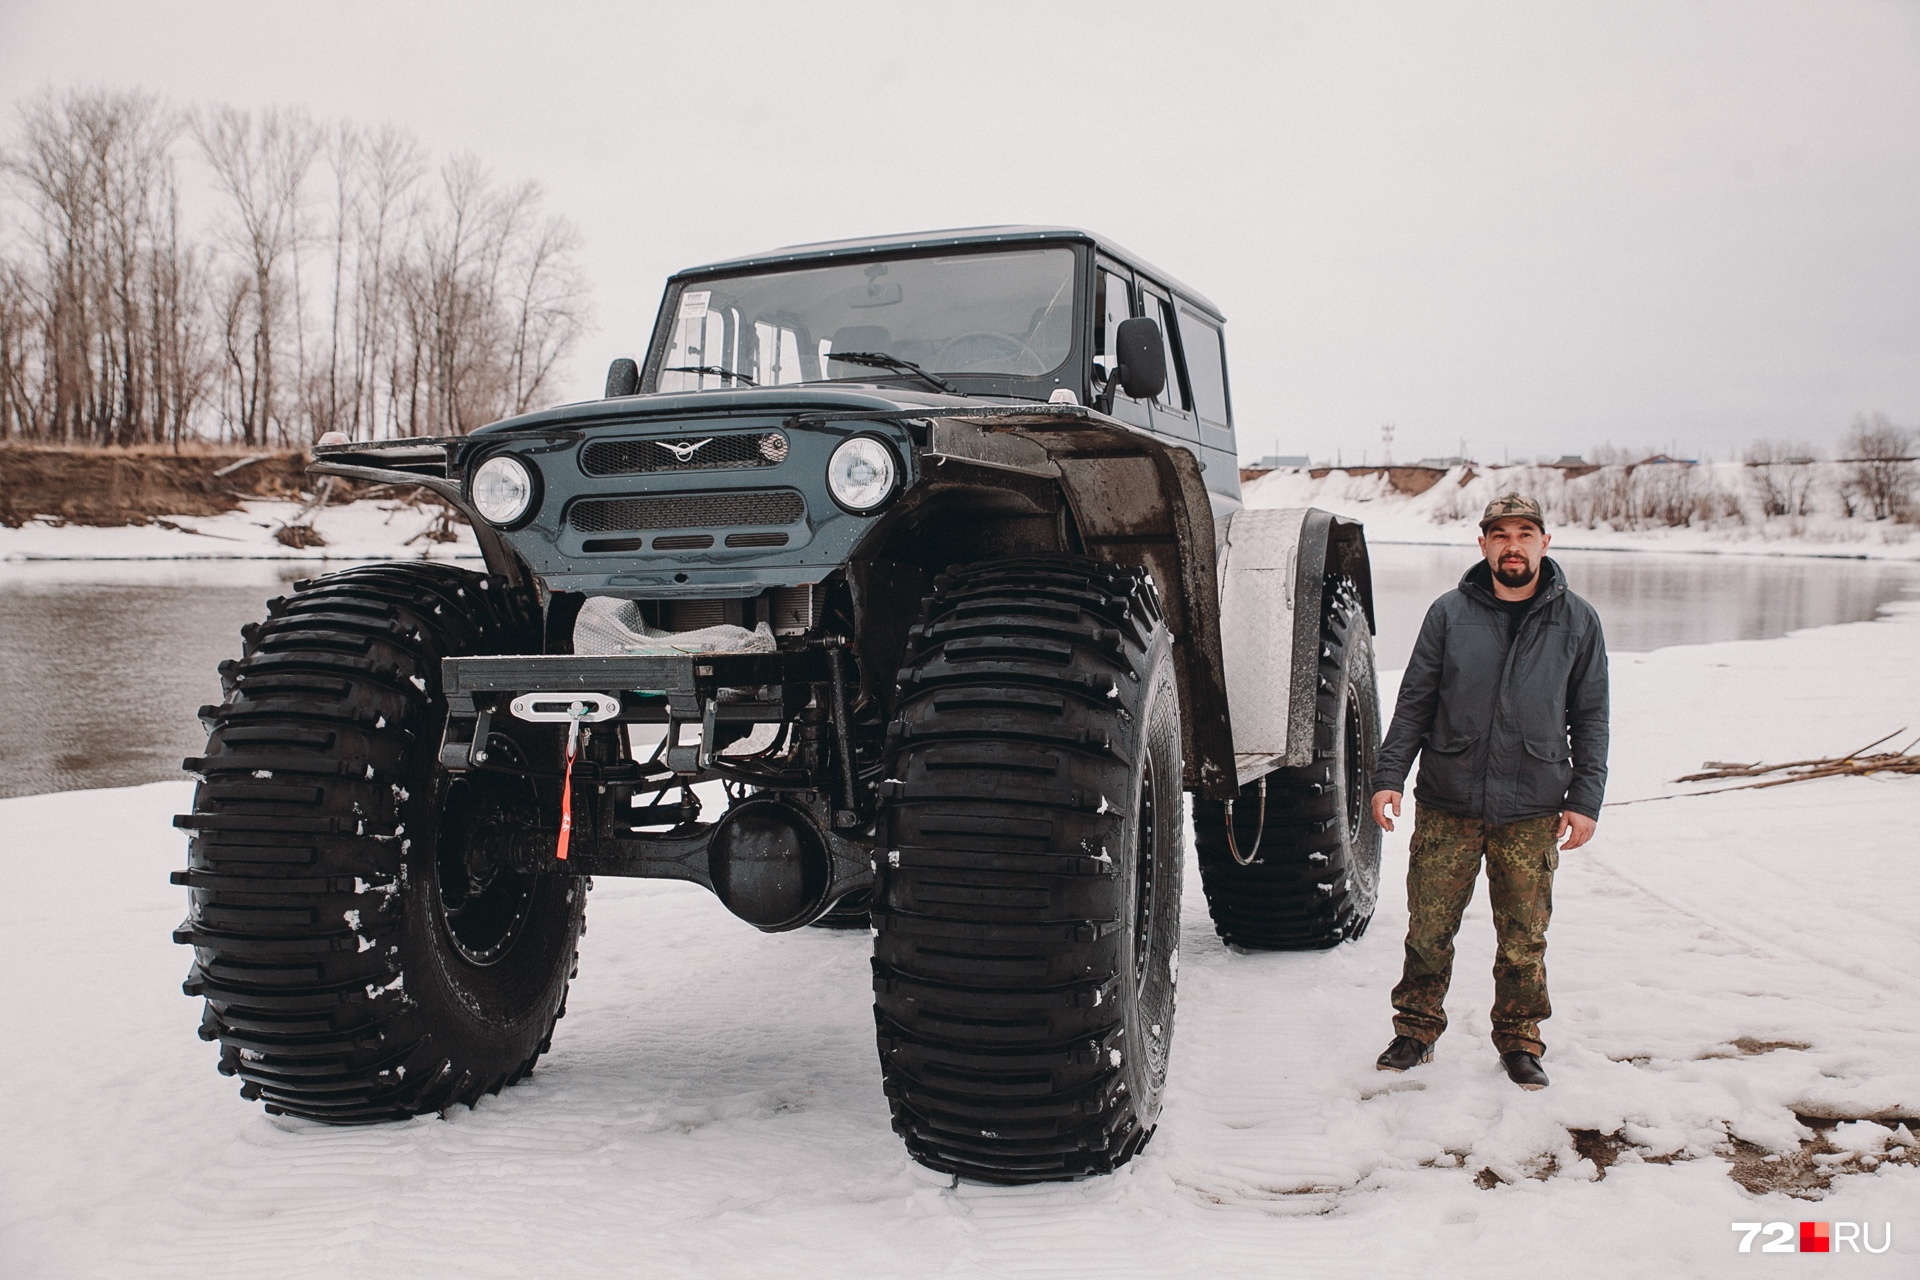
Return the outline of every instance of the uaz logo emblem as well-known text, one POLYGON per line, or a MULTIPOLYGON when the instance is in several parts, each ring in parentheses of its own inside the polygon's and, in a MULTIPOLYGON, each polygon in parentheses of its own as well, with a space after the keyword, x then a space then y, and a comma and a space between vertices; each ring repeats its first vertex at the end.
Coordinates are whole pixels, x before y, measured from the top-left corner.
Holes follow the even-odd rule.
POLYGON ((688 462, 699 449, 710 443, 712 438, 691 442, 654 441, 655 444, 671 453, 676 460, 683 463, 688 462))

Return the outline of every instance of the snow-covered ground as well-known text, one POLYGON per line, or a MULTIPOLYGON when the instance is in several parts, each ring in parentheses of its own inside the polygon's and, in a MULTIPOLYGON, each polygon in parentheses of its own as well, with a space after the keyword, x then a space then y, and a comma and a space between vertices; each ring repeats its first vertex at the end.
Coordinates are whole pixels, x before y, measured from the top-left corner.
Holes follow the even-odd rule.
MULTIPOLYGON (((1856 1122, 1832 1131, 1833 1155, 1802 1154, 1814 1131, 1797 1119, 1920 1116, 1919 777, 1841 780, 1609 808, 1593 845, 1563 859, 1549 959, 1557 1015, 1545 1025, 1553 1087, 1528 1094, 1506 1082, 1486 1037, 1492 931, 1483 895, 1468 912, 1451 1006, 1456 1021, 1432 1065, 1400 1077, 1376 1072, 1403 930, 1407 823, 1388 842, 1384 901, 1366 938, 1326 954, 1234 955, 1214 940, 1190 865, 1172 1082, 1158 1137, 1115 1177, 1021 1190, 952 1184, 911 1164, 889 1130, 874 1057, 864 934, 755 934, 697 888, 604 879, 596 889, 570 1012, 534 1078, 467 1113, 348 1131, 266 1117, 214 1071, 215 1051, 195 1038, 199 1004, 178 994, 188 957, 167 938, 185 903, 165 877, 185 856, 167 817, 190 803, 186 783, 0 801, 0 852, 9 872, 0 918, 9 1050, 0 1060, 0 1274, 8 1277, 1041 1276, 1746 1276, 1778 1264, 1911 1277, 1920 1261, 1920 1179, 1906 1130, 1856 1122), (1892 1253, 1791 1265, 1739 1254, 1731 1223, 1805 1220, 1892 1224, 1892 1253), (1731 1176, 1735 1153, 1748 1169, 1836 1171, 1824 1200, 1751 1193, 1731 1176), (1618 1135, 1625 1146, 1602 1177, 1571 1134, 1618 1135)), ((1842 753, 1903 725, 1920 734, 1920 605, 1897 605, 1885 621, 1615 658, 1614 799, 1686 791, 1666 781, 1711 759, 1783 760, 1842 753)))
POLYGON ((449 527, 455 539, 441 543, 427 536, 444 509, 434 504, 371 499, 324 507, 304 517, 302 503, 271 500, 248 501, 235 511, 212 517, 168 516, 147 525, 92 527, 35 520, 16 528, 0 527, 0 561, 345 560, 411 558, 478 559, 480 554, 469 527, 456 521, 449 527), (297 548, 277 540, 275 531, 295 521, 313 526, 325 544, 297 548))
POLYGON ((1562 549, 1625 550, 1920 560, 1920 525, 1842 516, 1838 494, 1822 491, 1816 511, 1804 516, 1766 518, 1755 508, 1747 467, 1723 462, 1694 468, 1653 468, 1649 475, 1687 489, 1697 506, 1716 509, 1698 517, 1692 525, 1617 527, 1603 521, 1591 527, 1568 516, 1596 505, 1590 488, 1606 477, 1590 476, 1569 483, 1558 470, 1547 467, 1454 468, 1423 494, 1410 495, 1394 490, 1385 475, 1329 471, 1317 479, 1306 469, 1275 470, 1246 483, 1242 494, 1248 506, 1269 508, 1313 506, 1365 521, 1368 541, 1474 545, 1485 504, 1505 492, 1520 491, 1544 503, 1555 545, 1562 549))
MULTIPOLYGON (((1479 514, 1492 497, 1517 488, 1546 502, 1556 544, 1564 548, 1920 560, 1920 525, 1836 515, 1841 498, 1822 489, 1818 511, 1807 516, 1762 518, 1744 486, 1747 468, 1725 463, 1697 468, 1694 489, 1741 505, 1690 526, 1590 527, 1564 518, 1591 498, 1580 489, 1594 478, 1567 483, 1560 472, 1545 467, 1457 468, 1422 495, 1410 496, 1393 489, 1385 476, 1329 472, 1317 480, 1306 470, 1273 471, 1245 485, 1244 500, 1252 507, 1315 506, 1365 521, 1369 541, 1472 546, 1479 514)), ((311 520, 326 545, 296 549, 276 540, 275 531, 300 517, 301 504, 267 500, 247 501, 240 510, 213 517, 169 516, 148 525, 87 527, 37 520, 16 529, 0 527, 0 562, 114 560, 130 561, 267 559, 350 560, 404 558, 479 559, 478 548, 465 524, 452 524, 456 540, 439 544, 424 535, 441 508, 375 499, 324 507, 311 520)))

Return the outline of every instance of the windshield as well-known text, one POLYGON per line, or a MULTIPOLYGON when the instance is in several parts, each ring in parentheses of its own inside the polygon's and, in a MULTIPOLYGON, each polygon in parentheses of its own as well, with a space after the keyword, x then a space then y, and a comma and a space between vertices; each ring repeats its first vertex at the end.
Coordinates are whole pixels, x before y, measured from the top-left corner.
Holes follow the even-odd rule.
POLYGON ((1072 344, 1074 251, 1062 247, 1008 252, 974 252, 779 270, 692 283, 681 291, 656 389, 674 391, 790 384, 823 380, 896 381, 932 390, 944 375, 978 374, 1038 378, 1052 373, 1066 361, 1072 344), (833 359, 834 352, 865 357, 857 361, 833 359))

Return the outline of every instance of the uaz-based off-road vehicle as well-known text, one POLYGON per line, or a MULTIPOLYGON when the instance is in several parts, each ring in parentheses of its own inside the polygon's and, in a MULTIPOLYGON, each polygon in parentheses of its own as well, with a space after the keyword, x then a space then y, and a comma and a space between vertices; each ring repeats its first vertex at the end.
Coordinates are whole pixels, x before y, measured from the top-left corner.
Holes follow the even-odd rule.
POLYGON ((295 585, 226 665, 191 815, 190 914, 176 936, 195 950, 186 992, 206 998, 202 1034, 268 1110, 342 1124, 402 1117, 471 1101, 530 1072, 564 1010, 591 876, 691 880, 760 930, 871 923, 878 1052, 894 1125, 916 1160, 970 1178, 1017 1183, 1110 1170, 1140 1150, 1157 1123, 1173 1029, 1186 793, 1191 793, 1202 883, 1220 937, 1245 949, 1330 947, 1366 928, 1377 893, 1379 843, 1363 800, 1378 735, 1368 558, 1359 526, 1313 510, 1242 510, 1220 313, 1201 296, 1108 242, 1074 229, 996 228, 804 247, 692 269, 671 278, 645 362, 614 361, 605 398, 502 421, 460 438, 321 445, 315 471, 435 489, 473 521, 487 573, 414 562, 359 568, 295 585))

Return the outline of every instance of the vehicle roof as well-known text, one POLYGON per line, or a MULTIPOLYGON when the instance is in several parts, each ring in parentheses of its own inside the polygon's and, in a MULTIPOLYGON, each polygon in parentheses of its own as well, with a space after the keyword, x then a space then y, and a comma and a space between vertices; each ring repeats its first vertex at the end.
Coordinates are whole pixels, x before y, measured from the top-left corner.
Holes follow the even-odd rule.
POLYGON ((794 245, 686 268, 676 273, 669 281, 760 267, 837 259, 896 250, 919 250, 958 246, 1070 241, 1090 244, 1159 282, 1224 322, 1224 314, 1204 295, 1112 241, 1084 229, 1067 226, 1027 225, 998 225, 877 236, 794 245))

